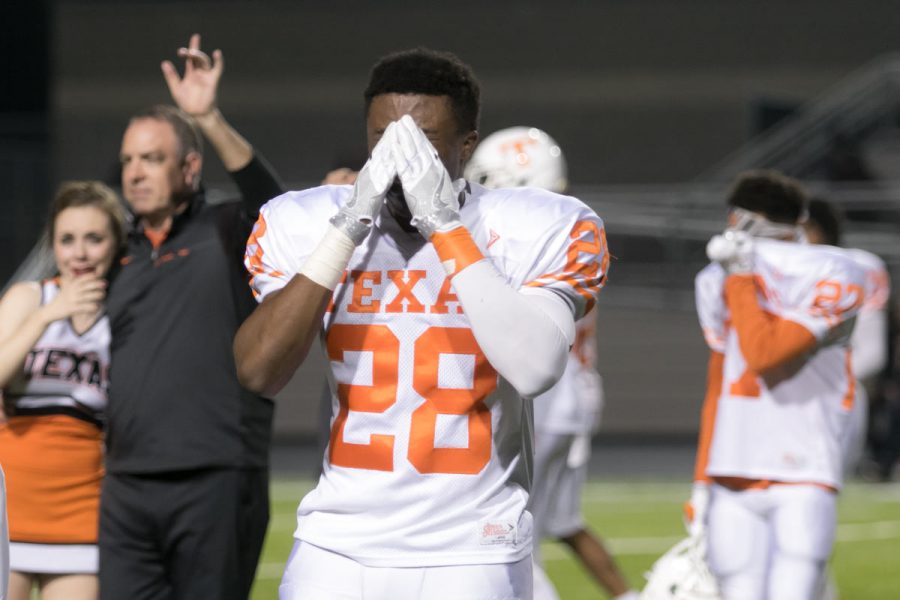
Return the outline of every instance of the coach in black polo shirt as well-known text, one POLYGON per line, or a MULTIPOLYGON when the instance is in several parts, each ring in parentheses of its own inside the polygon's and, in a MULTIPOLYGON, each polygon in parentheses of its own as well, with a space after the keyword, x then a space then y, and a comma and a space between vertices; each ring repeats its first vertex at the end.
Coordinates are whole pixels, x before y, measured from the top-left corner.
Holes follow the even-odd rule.
POLYGON ((183 79, 171 63, 163 63, 163 72, 178 108, 158 106, 133 116, 125 132, 120 152, 123 194, 137 217, 124 259, 111 284, 107 304, 112 331, 111 379, 107 437, 107 475, 102 491, 100 530, 100 598, 111 600, 182 598, 241 599, 248 597, 268 521, 268 455, 273 407, 270 401, 243 390, 238 383, 231 349, 233 335, 254 306, 242 261, 243 248, 261 203, 283 192, 275 176, 216 109, 216 91, 223 66, 221 53, 216 50, 211 61, 200 49, 197 34, 179 54, 187 60, 183 79), (202 161, 201 139, 194 123, 211 143, 241 192, 241 201, 210 205, 199 184, 202 161))

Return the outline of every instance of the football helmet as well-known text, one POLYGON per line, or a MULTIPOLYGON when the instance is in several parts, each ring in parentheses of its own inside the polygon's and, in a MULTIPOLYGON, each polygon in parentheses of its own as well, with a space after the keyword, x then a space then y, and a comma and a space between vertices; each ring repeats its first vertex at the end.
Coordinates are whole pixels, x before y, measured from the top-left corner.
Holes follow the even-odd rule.
POLYGON ((721 596, 715 579, 708 567, 705 559, 706 545, 704 536, 693 536, 680 541, 655 562, 646 576, 647 583, 640 595, 640 600, 721 600, 721 596))
POLYGON ((537 128, 520 126, 503 129, 488 135, 477 147, 465 170, 465 178, 489 188, 536 187, 559 193, 564 193, 568 185, 567 176, 567 165, 560 147, 547 133, 537 128))

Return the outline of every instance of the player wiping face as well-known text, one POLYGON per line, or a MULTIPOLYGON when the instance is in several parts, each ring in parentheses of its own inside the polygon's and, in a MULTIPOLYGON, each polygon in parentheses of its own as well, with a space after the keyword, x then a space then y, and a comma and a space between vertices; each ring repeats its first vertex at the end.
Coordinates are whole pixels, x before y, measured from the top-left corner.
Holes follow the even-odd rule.
POLYGON ((773 222, 761 214, 738 207, 734 207, 729 211, 728 222, 728 231, 743 232, 752 237, 757 237, 783 240, 788 241, 799 241, 803 240, 802 228, 797 225, 773 222))
POLYGON ((802 226, 771 221, 760 213, 733 206, 729 211, 727 227, 723 233, 712 237, 707 246, 707 254, 711 260, 727 263, 729 272, 748 272, 752 270, 754 238, 760 238, 802 243, 806 241, 802 226))

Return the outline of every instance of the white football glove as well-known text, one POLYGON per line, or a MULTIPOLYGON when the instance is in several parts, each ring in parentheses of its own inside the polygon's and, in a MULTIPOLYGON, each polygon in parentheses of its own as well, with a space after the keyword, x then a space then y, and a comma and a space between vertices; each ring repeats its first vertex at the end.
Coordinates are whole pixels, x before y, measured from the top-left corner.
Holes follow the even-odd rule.
POLYGON ((358 174, 351 193, 347 200, 336 215, 331 218, 331 224, 344 233, 357 245, 363 242, 370 232, 375 217, 380 210, 387 192, 397 174, 392 154, 397 123, 393 122, 388 125, 380 139, 373 149, 371 156, 358 174))
POLYGON ((708 509, 709 505, 710 493, 708 484, 698 481, 694 483, 690 499, 684 506, 684 521, 688 534, 692 537, 697 537, 705 534, 708 509))
POLYGON ((753 270, 753 262, 754 244, 753 237, 742 231, 729 230, 712 237, 706 247, 707 256, 711 261, 720 263, 729 274, 739 274, 748 273, 753 270))
POLYGON ((425 135, 409 115, 405 115, 396 123, 394 143, 392 147, 394 159, 406 201, 412 215, 411 223, 426 239, 430 239, 435 231, 446 231, 459 226, 459 200, 450 177, 437 152, 425 135))

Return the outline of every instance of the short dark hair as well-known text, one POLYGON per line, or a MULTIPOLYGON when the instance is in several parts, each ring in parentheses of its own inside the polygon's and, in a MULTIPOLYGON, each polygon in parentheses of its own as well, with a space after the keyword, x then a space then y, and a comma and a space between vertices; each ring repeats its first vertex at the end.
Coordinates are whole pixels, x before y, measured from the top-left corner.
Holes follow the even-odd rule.
POLYGON ((371 70, 368 84, 364 94, 366 115, 374 97, 384 94, 417 94, 448 97, 461 132, 477 130, 480 116, 480 88, 473 71, 454 54, 420 47, 387 55, 379 59, 371 70))
POLYGON ((809 222, 820 230, 826 244, 836 246, 840 245, 842 234, 842 228, 843 214, 840 208, 835 204, 820 197, 813 197, 808 204, 808 213, 807 218, 809 222))
POLYGON ((728 206, 740 208, 761 214, 771 221, 779 223, 794 225, 798 223, 807 203, 807 195, 799 181, 773 170, 752 170, 739 174, 728 196, 728 206))
POLYGON ((69 208, 88 206, 93 206, 106 213, 110 220, 110 225, 117 249, 124 247, 126 234, 126 219, 124 209, 115 192, 110 187, 99 181, 86 180, 82 181, 67 181, 62 183, 56 193, 50 205, 47 226, 47 234, 52 244, 55 236, 57 217, 65 210, 69 208))
POLYGON ((179 144, 181 154, 178 158, 182 159, 191 152, 196 152, 201 155, 203 151, 202 137, 195 122, 191 116, 174 106, 159 104, 147 108, 133 114, 129 122, 144 119, 150 119, 169 123, 173 129, 179 144))

